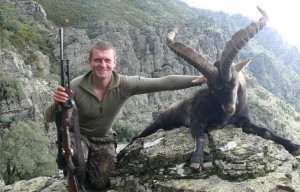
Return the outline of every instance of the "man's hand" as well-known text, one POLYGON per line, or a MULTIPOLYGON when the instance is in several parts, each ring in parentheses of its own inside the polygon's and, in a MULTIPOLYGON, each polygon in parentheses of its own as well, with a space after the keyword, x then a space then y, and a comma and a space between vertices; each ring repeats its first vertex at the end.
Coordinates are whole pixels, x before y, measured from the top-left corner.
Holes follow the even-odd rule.
POLYGON ((68 94, 65 93, 65 88, 61 86, 58 86, 54 93, 53 100, 54 98, 54 102, 56 106, 60 105, 60 103, 64 103, 68 101, 68 94))

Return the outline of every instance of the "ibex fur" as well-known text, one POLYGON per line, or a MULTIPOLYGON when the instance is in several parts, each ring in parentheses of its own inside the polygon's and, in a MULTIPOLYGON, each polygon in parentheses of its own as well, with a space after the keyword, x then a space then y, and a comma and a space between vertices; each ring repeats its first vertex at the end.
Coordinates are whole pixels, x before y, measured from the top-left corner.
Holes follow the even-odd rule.
POLYGON ((203 163, 203 148, 205 144, 204 132, 209 128, 217 126, 221 128, 229 124, 234 124, 242 128, 243 132, 260 136, 266 139, 272 140, 277 143, 283 145, 289 152, 295 156, 300 156, 300 147, 288 140, 278 136, 266 129, 255 125, 249 120, 249 108, 246 93, 246 83, 241 71, 250 61, 250 58, 237 64, 232 63, 239 51, 259 30, 261 30, 268 20, 268 17, 265 11, 258 7, 262 15, 258 22, 253 22, 244 29, 240 30, 232 36, 231 40, 227 43, 221 56, 221 60, 217 62, 213 65, 192 49, 179 42, 173 42, 176 33, 179 29, 179 25, 174 28, 167 36, 167 46, 203 74, 197 81, 208 84, 196 92, 196 93, 173 104, 165 111, 149 126, 139 134, 132 138, 128 145, 118 155, 118 161, 124 156, 129 146, 138 138, 147 136, 155 132, 161 128, 166 130, 183 126, 190 127, 192 135, 196 142, 196 148, 191 158, 190 167, 194 169, 198 169, 202 167, 203 163))

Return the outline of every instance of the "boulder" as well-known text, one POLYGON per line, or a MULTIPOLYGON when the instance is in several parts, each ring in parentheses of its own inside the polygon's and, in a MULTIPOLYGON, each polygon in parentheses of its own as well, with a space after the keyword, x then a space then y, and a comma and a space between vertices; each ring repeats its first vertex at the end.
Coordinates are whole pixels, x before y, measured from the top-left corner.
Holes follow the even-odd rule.
POLYGON ((63 180, 59 178, 51 177, 38 177, 27 181, 26 180, 22 180, 15 183, 14 184, 5 186, 4 184, 2 187, 0 182, 0 191, 4 192, 13 191, 19 191, 46 192, 53 192, 51 191, 59 192, 63 192, 67 191, 66 184, 66 180, 63 180))
POLYGON ((296 158, 291 155, 280 145, 276 144, 272 141, 264 139, 255 135, 247 134, 243 133, 241 128, 237 128, 231 125, 223 129, 213 130, 206 135, 207 142, 204 151, 205 156, 203 170, 192 171, 189 167, 189 161, 195 146, 194 141, 190 133, 190 129, 183 127, 168 131, 160 130, 154 134, 144 138, 137 139, 130 148, 129 152, 125 156, 118 164, 115 175, 111 178, 112 188, 119 191, 184 191, 249 191, 266 192, 279 190, 292 191, 300 191, 300 175, 299 163, 296 158))

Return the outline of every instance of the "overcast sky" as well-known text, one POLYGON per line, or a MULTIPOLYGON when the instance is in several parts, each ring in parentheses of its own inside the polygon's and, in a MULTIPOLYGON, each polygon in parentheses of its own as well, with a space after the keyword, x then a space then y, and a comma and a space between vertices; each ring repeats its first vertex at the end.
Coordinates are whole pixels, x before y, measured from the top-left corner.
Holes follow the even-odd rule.
POLYGON ((260 12, 257 10, 256 6, 259 6, 269 14, 269 20, 267 24, 270 27, 277 29, 285 41, 286 41, 297 46, 300 52, 300 1, 292 0, 246 0, 248 1, 240 0, 181 0, 194 7, 201 8, 209 9, 215 11, 223 11, 229 13, 230 15, 236 13, 240 13, 247 17, 251 19, 258 20, 261 16, 260 12))

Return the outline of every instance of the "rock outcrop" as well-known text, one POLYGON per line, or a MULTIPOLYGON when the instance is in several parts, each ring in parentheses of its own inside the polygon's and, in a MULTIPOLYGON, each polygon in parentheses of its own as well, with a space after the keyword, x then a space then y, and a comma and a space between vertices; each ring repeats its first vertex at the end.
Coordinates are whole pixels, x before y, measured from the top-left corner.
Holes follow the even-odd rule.
MULTIPOLYGON (((113 177, 111 177, 111 188, 106 191, 133 192, 155 192, 159 191, 172 192, 187 191, 191 192, 202 191, 209 192, 222 191, 226 192, 230 191, 249 192, 273 192, 277 191, 286 192, 300 192, 300 171, 299 162, 280 145, 273 142, 254 135, 244 134, 241 129, 233 126, 228 126, 223 129, 214 130, 206 134, 207 142, 204 150, 205 156, 203 169, 200 171, 193 171, 188 167, 190 158, 194 148, 194 141, 190 133, 190 129, 183 127, 169 131, 160 130, 154 134, 147 137, 138 139, 130 148, 130 150, 118 164, 117 168, 113 177)), ((59 177, 40 177, 27 181, 20 181, 8 186, 0 185, 0 190, 4 192, 11 191, 40 191, 44 192, 53 191, 61 192, 66 191, 66 182, 65 178, 59 177)))
POLYGON ((254 135, 248 135, 242 132, 241 128, 236 128, 233 126, 228 126, 223 129, 211 131, 207 136, 207 143, 204 150, 205 154, 203 171, 193 171, 188 167, 190 158, 194 148, 194 142, 188 128, 183 127, 169 131, 165 131, 161 130, 152 135, 145 138, 140 138, 130 147, 130 151, 118 164, 115 176, 111 178, 111 182, 114 189, 121 191, 179 191, 209 191, 213 192, 218 191, 251 191, 264 192, 275 191, 278 189, 285 189, 285 191, 300 191, 300 179, 299 162, 280 145, 278 145, 273 142, 254 135))
POLYGON ((39 178, 35 178, 28 181, 22 180, 15 183, 14 184, 5 186, 6 185, 1 185, 1 180, 0 183, 0 191, 2 192, 15 191, 26 191, 45 192, 66 192, 67 190, 66 185, 66 181, 67 180, 58 178, 50 177, 37 177, 39 178))
POLYGON ((38 3, 34 1, 17 1, 11 0, 11 2, 14 2, 15 7, 18 9, 19 13, 34 20, 39 22, 40 24, 44 24, 47 20, 47 15, 45 11, 42 6, 38 3))
POLYGON ((47 80, 42 78, 38 78, 36 74, 40 71, 47 75, 49 72, 49 58, 45 55, 40 52, 36 52, 37 55, 40 61, 40 69, 36 69, 36 65, 26 65, 20 55, 16 54, 17 53, 11 51, 7 52, 0 52, 0 66, 1 70, 5 72, 9 76, 18 80, 22 89, 22 96, 18 99, 14 98, 10 98, 0 101, 0 114, 4 117, 12 120, 13 122, 22 121, 27 122, 25 121, 31 120, 39 123, 40 127, 44 130, 46 135, 52 140, 53 146, 56 140, 55 137, 56 132, 51 124, 45 124, 44 111, 45 107, 52 101, 51 96, 54 89, 58 84, 58 82, 51 80, 47 80))

